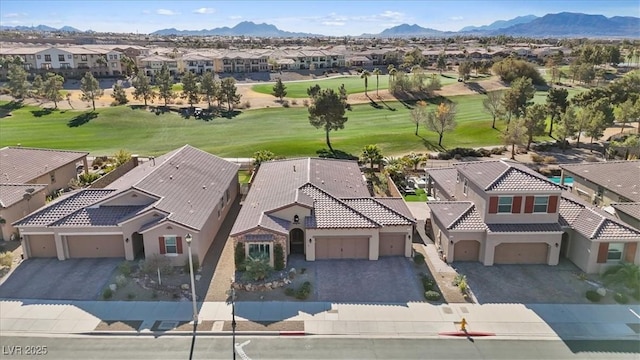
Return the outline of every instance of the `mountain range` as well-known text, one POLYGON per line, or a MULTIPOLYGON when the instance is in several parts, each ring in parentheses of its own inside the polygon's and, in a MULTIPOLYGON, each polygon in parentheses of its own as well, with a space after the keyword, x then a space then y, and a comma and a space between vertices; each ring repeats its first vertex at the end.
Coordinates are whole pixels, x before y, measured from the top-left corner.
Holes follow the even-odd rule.
MULTIPOLYGON (((457 32, 440 30, 422 27, 416 24, 403 24, 386 29, 377 34, 362 34, 361 37, 399 38, 406 37, 445 37, 461 35, 489 36, 504 35, 527 37, 601 37, 640 38, 640 17, 618 16, 608 18, 602 15, 593 15, 578 13, 563 12, 556 14, 549 14, 539 17, 532 15, 521 16, 508 20, 500 20, 491 24, 477 27, 468 25, 457 32)), ((225 27, 197 30, 180 30, 173 28, 157 30, 151 35, 170 36, 239 36, 262 37, 316 37, 324 35, 308 33, 284 31, 271 24, 262 23, 258 24, 248 21, 243 21, 232 27, 225 27)), ((34 27, 20 26, 13 27, 7 26, 0 26, 0 30, 9 30, 47 32, 83 32, 67 25, 58 29, 44 25, 39 25, 34 27)))

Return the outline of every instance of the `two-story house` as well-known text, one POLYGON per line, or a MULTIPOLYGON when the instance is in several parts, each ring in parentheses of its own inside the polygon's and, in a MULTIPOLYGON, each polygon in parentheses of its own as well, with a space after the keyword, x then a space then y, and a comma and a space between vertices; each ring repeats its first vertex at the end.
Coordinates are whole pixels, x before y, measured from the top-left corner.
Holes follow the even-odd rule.
POLYGON ((160 55, 150 55, 152 56, 143 57, 139 59, 139 65, 144 71, 147 76, 154 76, 159 73, 163 65, 166 65, 168 69, 171 76, 176 76, 180 71, 178 65, 178 61, 175 59, 160 55))
POLYGON ((637 263, 640 256, 637 245, 640 240, 640 231, 598 209, 593 208, 573 197, 560 186, 519 163, 503 160, 468 162, 456 164, 451 168, 437 169, 426 169, 429 176, 429 189, 440 201, 429 201, 434 241, 446 262, 463 261, 479 261, 488 266, 495 264, 540 264, 557 265, 561 257, 566 257, 586 272, 593 273, 603 271, 607 264, 623 260, 637 263))
POLYGON ((182 56, 183 66, 185 71, 189 71, 195 74, 201 75, 207 72, 212 72, 215 70, 214 63, 214 58, 206 56, 196 53, 190 53, 182 56))

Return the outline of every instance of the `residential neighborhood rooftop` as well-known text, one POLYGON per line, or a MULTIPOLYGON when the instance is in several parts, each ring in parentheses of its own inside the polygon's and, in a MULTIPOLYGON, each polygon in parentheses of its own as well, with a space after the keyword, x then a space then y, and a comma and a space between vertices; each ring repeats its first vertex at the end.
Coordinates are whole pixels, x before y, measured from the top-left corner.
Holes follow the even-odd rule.
POLYGON ((559 208, 560 220, 560 225, 570 227, 587 238, 594 240, 621 239, 640 239, 640 230, 634 228, 609 214, 601 209, 590 206, 580 199, 567 192, 564 192, 561 199, 559 208))
POLYGON ((26 194, 32 194, 39 191, 45 189, 48 185, 40 184, 0 184, 0 207, 8 208, 10 206, 17 203, 22 200, 26 194))
POLYGON ((483 231, 487 229, 487 226, 482 219, 473 202, 469 201, 429 201, 428 204, 432 212, 437 212, 446 229, 451 230, 468 230, 483 231))
POLYGON ((637 202, 633 203, 614 203, 610 205, 617 211, 619 211, 637 219, 640 219, 640 202, 637 202))
POLYGON ((617 161, 599 162, 575 164, 561 164, 560 168, 575 175, 583 178, 595 184, 603 187, 625 197, 634 202, 640 202, 640 159, 633 161, 617 161))
POLYGON ((68 151, 33 148, 19 147, 5 147, 0 149, 0 183, 26 183, 69 163, 77 161, 88 155, 88 152, 68 151))
POLYGON ((485 191, 518 191, 522 189, 526 186, 528 190, 537 191, 560 191, 564 188, 556 184, 522 164, 508 160, 465 162, 454 164, 455 168, 468 179, 476 184, 485 191))

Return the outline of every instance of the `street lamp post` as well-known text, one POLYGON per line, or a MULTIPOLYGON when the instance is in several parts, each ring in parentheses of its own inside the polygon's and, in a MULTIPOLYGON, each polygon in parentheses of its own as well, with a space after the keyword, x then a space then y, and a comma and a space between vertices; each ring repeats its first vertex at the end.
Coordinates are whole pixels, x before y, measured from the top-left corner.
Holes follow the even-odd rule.
POLYGON ((230 292, 231 292, 232 318, 232 324, 231 322, 232 328, 232 334, 233 348, 232 346, 233 352, 233 360, 237 359, 236 358, 235 343, 236 345, 235 338, 236 325, 235 314, 235 299, 236 295, 235 292, 235 288, 234 289, 232 285, 230 292))
POLYGON ((191 244, 192 240, 192 236, 189 232, 185 238, 185 240, 188 246, 188 254, 189 260, 190 276, 192 296, 193 313, 194 329, 196 328, 198 321, 198 315, 197 308, 195 287, 194 270, 192 256, 191 244))

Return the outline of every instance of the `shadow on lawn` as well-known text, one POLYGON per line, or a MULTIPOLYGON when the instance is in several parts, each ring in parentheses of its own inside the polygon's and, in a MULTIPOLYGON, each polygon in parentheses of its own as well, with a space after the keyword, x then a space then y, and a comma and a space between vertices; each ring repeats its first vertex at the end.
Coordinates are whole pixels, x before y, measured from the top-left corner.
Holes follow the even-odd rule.
POLYGON ((31 113, 36 117, 40 117, 48 115, 52 113, 53 111, 53 109, 49 108, 41 108, 43 109, 32 110, 31 113))
POLYGON ((8 116, 11 112, 11 111, 22 108, 25 105, 20 101, 11 101, 7 103, 0 106, 0 118, 8 116))
POLYGON ((350 160, 358 160, 359 158, 350 153, 341 150, 335 149, 332 151, 325 148, 316 151, 316 154, 321 158, 347 159, 350 160))
POLYGON ((97 118, 98 114, 95 112, 91 111, 91 112, 84 113, 73 118, 67 123, 68 127, 78 127, 87 123, 91 120, 97 118))

